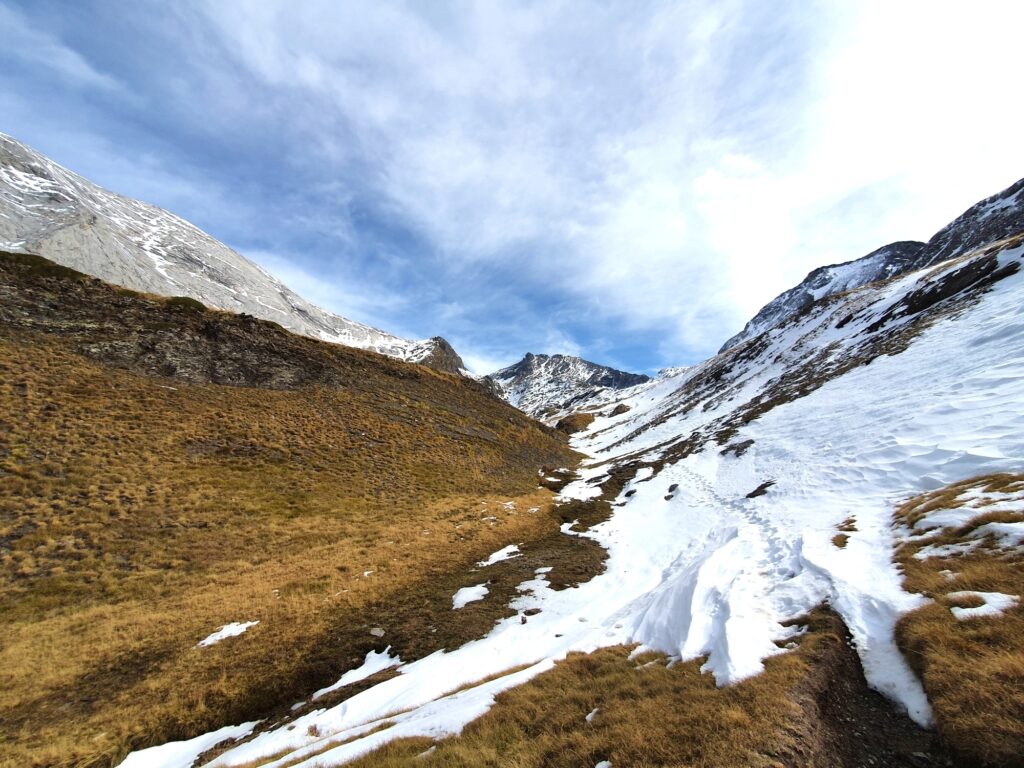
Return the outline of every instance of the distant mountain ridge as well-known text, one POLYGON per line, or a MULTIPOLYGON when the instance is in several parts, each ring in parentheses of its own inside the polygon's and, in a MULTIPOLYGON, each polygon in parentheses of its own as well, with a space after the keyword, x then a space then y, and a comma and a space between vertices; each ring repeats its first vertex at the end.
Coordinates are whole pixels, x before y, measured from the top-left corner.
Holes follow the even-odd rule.
POLYGON ((0 133, 0 249, 35 254, 112 283, 136 290, 166 296, 185 295, 215 308, 271 320, 301 335, 364 349, 456 374, 465 366, 445 339, 407 340, 323 310, 302 298, 259 266, 181 218, 155 206, 102 189, 9 136, 0 133))
POLYGON ((485 377, 506 401, 529 414, 538 417, 580 408, 603 397, 610 390, 622 390, 650 381, 647 375, 626 372, 588 361, 578 357, 558 354, 552 355, 527 353, 521 361, 485 377))
MULTIPOLYGON (((718 685, 740 684, 793 713, 766 725, 764 745, 717 765, 1019 766, 1024 734, 1018 669, 1012 665, 1024 651, 1020 627, 1021 526, 1024 526, 1024 210, 1016 191, 984 201, 926 243, 884 248, 867 261, 819 271, 809 301, 771 321, 777 323, 692 368, 663 370, 654 381, 605 376, 598 365, 567 356, 530 355, 489 380, 525 411, 554 419, 558 409, 573 408, 571 446, 586 456, 577 474, 546 465, 537 483, 556 492, 561 533, 581 543, 594 542, 609 552, 598 572, 573 590, 545 582, 558 560, 529 560, 518 553, 506 562, 524 564, 536 578, 520 589, 506 617, 464 646, 410 661, 403 654, 399 673, 335 705, 277 722, 249 740, 230 745, 209 765, 312 764, 327 738, 342 745, 334 757, 363 754, 414 737, 403 754, 410 760, 436 740, 434 760, 479 764, 543 738, 543 756, 585 745, 590 764, 692 764, 714 745, 744 737, 759 708, 728 695, 726 707, 746 719, 702 718, 695 752, 668 754, 662 749, 687 741, 663 712, 674 712, 686 695, 669 686, 660 701, 656 691, 639 721, 619 714, 637 708, 634 680, 594 699, 595 671, 609 668, 597 655, 571 675, 552 677, 571 652, 618 646, 604 657, 619 659, 624 677, 638 666, 626 655, 636 646, 662 655, 639 666, 680 666, 679 674, 709 673, 718 685), (571 714, 538 737, 536 729, 510 725, 524 710, 522 702, 553 702, 571 714), (535 687, 507 709, 483 716, 470 738, 459 737, 470 720, 503 706, 494 696, 537 676, 535 687), (858 657, 844 660, 828 651, 817 668, 787 655, 846 648, 858 657), (631 753, 612 752, 615 733, 642 732, 631 753), (824 605, 837 618, 815 639, 824 605), (764 681, 796 660, 781 684, 764 681), (926 256, 943 259, 914 269, 905 266, 926 256), (906 272, 871 281, 870 273, 906 272)), ((478 509, 488 524, 516 511, 478 509)), ((494 575, 474 574, 472 590, 486 590, 494 575)), ((132 765, 142 765, 154 753, 135 752, 132 765)), ((517 537, 494 555, 519 549, 517 537)))
POLYGON ((882 247, 856 260, 813 269, 800 284, 782 293, 759 310, 740 332, 726 341, 718 352, 723 352, 780 324, 789 318, 807 310, 813 303, 823 298, 939 263, 953 257, 1019 232, 1021 213, 1024 208, 1024 178, 1006 189, 977 203, 937 233, 926 243, 915 241, 900 241, 882 247))

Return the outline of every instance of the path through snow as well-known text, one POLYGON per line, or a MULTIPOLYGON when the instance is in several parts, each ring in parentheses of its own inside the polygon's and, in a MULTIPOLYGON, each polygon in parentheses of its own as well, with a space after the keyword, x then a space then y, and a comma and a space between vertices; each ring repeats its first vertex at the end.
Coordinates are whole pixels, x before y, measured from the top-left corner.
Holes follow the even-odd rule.
MULTIPOLYGON (((279 753, 273 768, 298 760, 297 768, 339 765, 398 737, 447 737, 489 709, 496 694, 546 670, 569 652, 633 642, 686 659, 706 657, 704 667, 722 685, 760 672, 764 657, 781 652, 778 645, 799 630, 787 624, 827 600, 849 625, 869 683, 902 705, 918 723, 929 723, 931 712, 923 691, 894 644, 893 629, 898 617, 924 601, 903 591, 892 558, 891 512, 901 498, 982 473, 1019 469, 1024 462, 1024 361, 1005 352, 1024 347, 1023 274, 1003 280, 985 300, 926 330, 900 355, 882 356, 743 426, 735 439, 755 441, 742 456, 722 455, 716 445, 626 484, 610 519, 581 535, 596 539, 609 550, 606 572, 573 590, 551 591, 541 573, 513 603, 515 609, 543 608, 524 625, 517 616, 499 622, 485 638, 401 666, 400 674, 330 709, 318 710, 227 751, 210 765, 231 767, 279 753), (844 549, 831 543, 838 526, 849 517, 856 522, 844 549), (522 670, 463 690, 457 689, 514 667, 522 670), (766 494, 752 499, 746 495, 766 480, 776 481, 766 494)), ((596 462, 632 453, 653 461, 667 438, 687 435, 732 406, 726 402, 656 422, 668 397, 690 372, 652 384, 626 403, 632 407, 625 417, 599 417, 575 445, 594 457, 562 492, 567 498, 590 498, 606 469, 596 462), (634 435, 637 424, 654 423, 655 427, 634 435)), ((752 389, 774 374, 764 370, 751 378, 752 389)))

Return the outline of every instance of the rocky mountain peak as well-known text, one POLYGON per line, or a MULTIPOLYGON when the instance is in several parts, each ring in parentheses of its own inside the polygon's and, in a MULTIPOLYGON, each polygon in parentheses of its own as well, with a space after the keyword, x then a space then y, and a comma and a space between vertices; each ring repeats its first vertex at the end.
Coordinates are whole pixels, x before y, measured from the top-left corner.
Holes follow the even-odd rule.
POLYGON ((740 332, 725 342, 719 351, 723 352, 780 324, 786 320, 803 312, 820 299, 859 288, 874 282, 888 279, 968 253, 982 246, 1018 233, 1024 228, 1024 178, 1002 191, 976 204, 933 236, 928 242, 902 241, 889 244, 855 260, 812 270, 800 284, 782 293, 759 310, 740 332))
POLYGON ((7 135, 0 134, 0 250, 40 255, 62 265, 133 290, 165 296, 188 296, 210 307, 273 321, 301 335, 373 351, 457 374, 463 366, 461 360, 444 339, 407 340, 323 310, 302 298, 259 266, 176 215, 152 205, 105 190, 7 135))
POLYGON ((519 362, 486 377, 508 402, 534 416, 545 416, 580 407, 593 402, 608 390, 621 390, 650 381, 647 375, 626 372, 585 360, 575 356, 557 354, 553 355, 527 353, 519 362))

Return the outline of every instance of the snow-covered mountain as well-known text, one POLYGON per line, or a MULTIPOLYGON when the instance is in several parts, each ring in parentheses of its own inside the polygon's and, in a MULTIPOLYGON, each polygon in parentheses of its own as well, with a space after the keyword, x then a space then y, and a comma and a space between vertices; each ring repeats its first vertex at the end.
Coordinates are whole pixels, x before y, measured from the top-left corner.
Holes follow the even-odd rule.
POLYGON ((254 263, 182 219, 163 209, 107 191, 66 169, 9 136, 0 134, 0 249, 38 254, 58 263, 130 289, 167 296, 188 296, 216 309, 248 314, 273 321, 301 335, 369 350, 457 373, 465 366, 444 338, 411 341, 339 316, 311 304, 254 263))
POLYGON ((928 243, 913 241, 901 241, 884 246, 861 258, 848 262, 815 269, 798 285, 782 293, 759 310, 740 332, 725 342, 720 351, 724 351, 758 334, 807 309, 817 300, 934 264, 1007 236, 1019 231, 1021 211, 1024 206, 1024 178, 1005 190, 978 203, 933 236, 928 243))
POLYGON ((625 372, 567 355, 536 355, 528 352, 521 361, 487 376, 500 395, 511 404, 535 417, 545 417, 580 409, 606 399, 610 393, 647 382, 650 378, 646 375, 625 372))
MULTIPOLYGON (((610 501, 611 518, 586 530, 567 522, 562 531, 596 540, 609 551, 605 572, 574 589, 552 590, 541 567, 512 604, 517 612, 474 643, 397 665, 401 674, 330 707, 266 731, 218 756, 211 766, 235 765, 270 756, 304 766, 341 764, 396 738, 454 735, 493 704, 496 694, 545 671, 568 653, 633 642, 683 660, 705 658, 703 669, 723 685, 759 673, 766 658, 781 653, 801 633, 800 619, 819 604, 829 603, 848 625, 868 683, 900 705, 919 725, 932 722, 932 703, 896 645, 895 626, 900 616, 929 603, 930 597, 905 591, 894 553, 907 540, 925 540, 943 528, 893 525, 894 510, 903 499, 976 476, 1021 471, 1024 462, 1024 208, 996 196, 964 221, 970 231, 944 230, 944 249, 957 242, 954 258, 822 297, 698 366, 667 371, 651 382, 619 394, 627 408, 599 415, 573 446, 588 455, 578 479, 561 490, 563 503, 610 501), (992 241, 979 244, 976 235, 998 214, 992 241)), ((1020 523, 1001 523, 1009 533, 987 541, 995 556, 1021 546, 1020 523)), ((946 579, 957 581, 956 551, 923 554, 950 557, 946 579)), ((962 509, 946 525, 970 516, 962 509)))

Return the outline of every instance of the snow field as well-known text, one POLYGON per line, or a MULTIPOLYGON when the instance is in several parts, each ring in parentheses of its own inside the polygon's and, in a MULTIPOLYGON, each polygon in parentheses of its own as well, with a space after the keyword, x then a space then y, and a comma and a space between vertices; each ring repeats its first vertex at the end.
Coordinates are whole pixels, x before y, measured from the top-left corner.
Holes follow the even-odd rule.
MULTIPOLYGON (((853 369, 799 399, 778 406, 742 428, 733 439, 755 441, 740 458, 714 444, 625 485, 609 520, 579 535, 593 538, 609 550, 606 572, 575 589, 552 591, 540 573, 511 605, 516 609, 543 608, 524 625, 517 616, 499 622, 485 638, 401 666, 401 674, 328 709, 318 710, 228 750, 210 765, 234 766, 289 750, 269 765, 339 765, 395 739, 411 736, 439 738, 459 733, 466 723, 487 711, 497 693, 545 671, 571 651, 588 652, 607 645, 633 643, 683 659, 705 658, 703 669, 724 685, 760 672, 764 660, 801 630, 788 624, 828 601, 848 625, 869 683, 904 707, 915 722, 929 724, 932 712, 922 688, 896 647, 892 633, 899 616, 925 603, 924 597, 904 592, 893 559, 892 511, 902 499, 976 475, 1020 469, 1024 456, 1024 355, 1007 353, 1024 349, 1024 274, 1002 279, 983 300, 923 331, 905 351, 853 369), (856 522, 843 549, 831 543, 838 527, 850 517, 856 522), (745 495, 768 479, 775 483, 765 495, 750 499, 745 495), (479 685, 473 683, 518 666, 526 668, 479 685), (344 739, 352 740, 312 757, 313 753, 344 739)), ((636 426, 651 423, 673 406, 672 395, 699 367, 650 383, 624 400, 632 409, 626 418, 599 418, 574 443, 593 458, 562 492, 563 498, 592 499, 607 468, 600 463, 620 455, 652 461, 662 455, 661 442, 690 434, 758 392, 785 367, 750 369, 729 401, 691 410, 633 436, 636 426)), ((871 316, 840 331, 814 314, 800 325, 771 332, 780 353, 802 343, 850 345, 871 316)), ((909 275, 870 292, 873 305, 859 293, 845 300, 878 314, 915 286, 920 275, 909 275)), ((1023 248, 1001 254, 1001 259, 1021 258, 1023 248)), ((985 607, 999 605, 998 597, 988 596, 985 607)))

